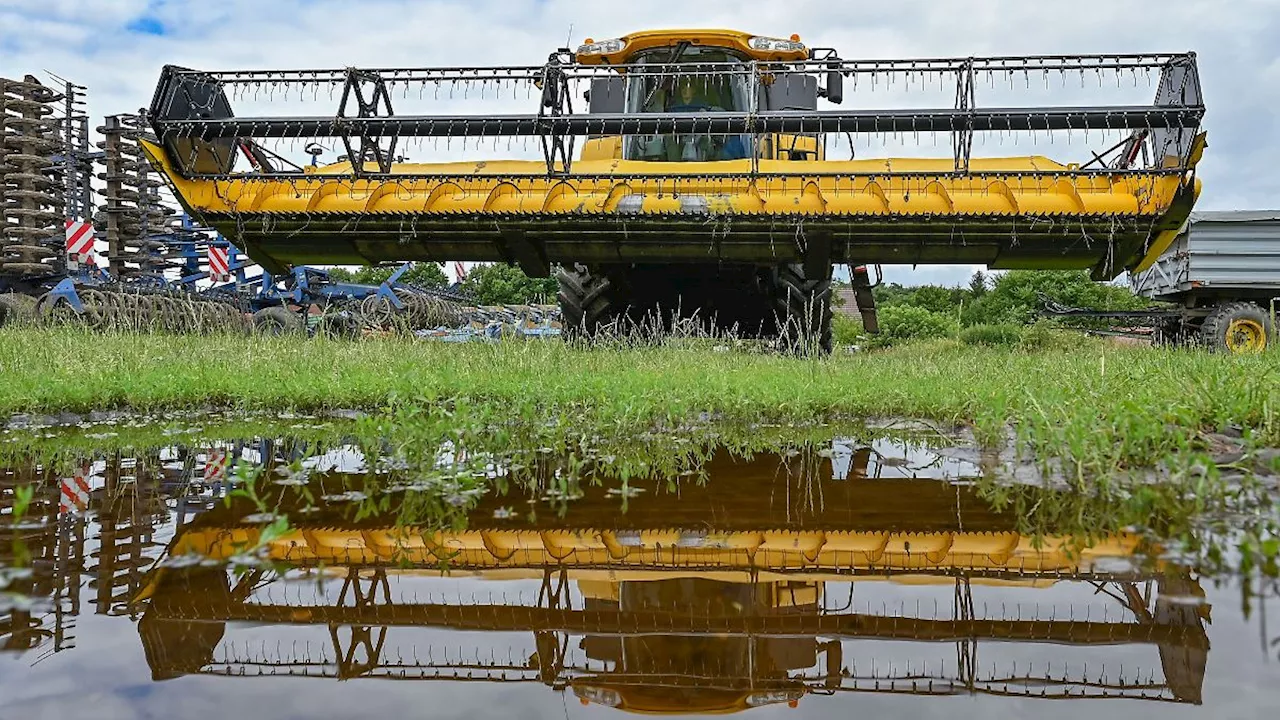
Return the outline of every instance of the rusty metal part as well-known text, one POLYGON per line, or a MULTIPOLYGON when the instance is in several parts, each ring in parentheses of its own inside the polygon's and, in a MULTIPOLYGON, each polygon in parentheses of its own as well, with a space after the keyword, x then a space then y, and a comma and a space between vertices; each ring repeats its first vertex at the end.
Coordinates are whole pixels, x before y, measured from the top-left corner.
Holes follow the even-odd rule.
POLYGON ((171 232, 173 225, 169 219, 177 212, 164 203, 159 193, 163 183, 142 159, 137 140, 143 129, 142 119, 135 115, 117 115, 107 117, 104 124, 98 128, 104 139, 97 144, 103 151, 103 171, 97 177, 106 185, 99 191, 106 200, 94 217, 95 226, 108 242, 108 260, 112 276, 120 280, 162 276, 167 264, 165 256, 166 244, 156 239, 171 232))
POLYGON ((61 122, 53 105, 65 97, 28 74, 20 81, 0 78, 0 194, 0 273, 21 277, 36 277, 55 274, 61 270, 66 197, 60 184, 59 170, 52 157, 63 148, 60 135, 61 122))
POLYGON ((244 309, 235 303, 221 298, 203 297, 180 291, 152 291, 133 286, 103 286, 83 289, 78 292, 85 311, 78 313, 65 301, 50 295, 42 296, 36 310, 40 322, 47 325, 81 325, 94 330, 132 332, 157 332, 173 334, 243 333, 248 326, 244 309))

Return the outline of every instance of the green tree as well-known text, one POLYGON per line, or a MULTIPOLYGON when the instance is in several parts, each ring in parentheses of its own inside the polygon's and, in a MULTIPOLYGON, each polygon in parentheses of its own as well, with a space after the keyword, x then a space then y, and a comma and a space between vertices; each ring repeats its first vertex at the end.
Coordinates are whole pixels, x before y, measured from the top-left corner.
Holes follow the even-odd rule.
POLYGON ((961 287, 945 287, 937 285, 909 286, 907 287, 894 283, 879 286, 873 290, 878 307, 903 306, 918 307, 936 313, 955 317, 958 313, 962 303, 967 304, 973 299, 970 291, 961 287))
POLYGON ((1091 309, 1137 310, 1151 306, 1149 301, 1133 294, 1127 287, 1092 281, 1087 271, 1057 271, 1015 270, 999 275, 988 292, 965 306, 963 320, 965 325, 1010 323, 1024 324, 1034 321, 1046 300, 1069 307, 1091 309))
MULTIPOLYGON (((959 316, 964 326, 990 324, 1024 324, 1035 321, 1046 300, 1066 306, 1096 310, 1133 310, 1151 307, 1148 301, 1133 294, 1126 286, 1092 281, 1087 271, 1056 271, 1014 270, 994 275, 979 271, 974 273, 966 287, 945 287, 934 285, 907 287, 894 283, 882 285, 874 290, 878 308, 913 307, 954 318, 959 316)), ((1082 326, 1106 325, 1105 321, 1079 319, 1070 323, 1082 326)))
POLYGON ((970 298, 975 299, 981 297, 986 294, 989 289, 988 284, 988 276, 980 270, 974 272, 970 279, 968 291, 970 298))
POLYGON ((499 263, 493 264, 480 264, 471 268, 461 286, 462 292, 471 296, 478 304, 487 305, 512 304, 549 304, 555 302, 558 286, 554 278, 530 278, 520 268, 499 263))
POLYGON ((915 288, 911 287, 906 287, 898 283, 885 283, 873 288, 872 292, 878 307, 900 304, 905 304, 914 293, 915 288))
POLYGON ((954 335, 958 328, 957 323, 953 315, 935 312, 922 307, 906 304, 888 306, 878 311, 878 316, 881 332, 879 336, 873 336, 873 341, 879 344, 887 345, 906 340, 948 337, 954 335))
POLYGON ((440 289, 449 285, 449 280, 444 271, 439 264, 430 262, 417 262, 400 278, 400 282, 417 286, 426 289, 440 289))
MULTIPOLYGON (((330 268, 327 272, 332 279, 342 282, 371 285, 379 285, 386 281, 400 266, 381 265, 379 266, 363 266, 354 272, 341 268, 330 268)), ((399 278, 399 282, 405 283, 428 289, 439 289, 448 285, 448 278, 438 264, 427 262, 416 262, 399 278)))
POLYGON ((341 267, 332 267, 324 269, 331 279, 340 282, 354 282, 354 276, 353 272, 341 267))
POLYGON ((946 288, 934 285, 924 285, 916 288, 905 300, 905 304, 926 309, 934 313, 954 315, 958 308, 963 297, 963 291, 959 288, 946 288))

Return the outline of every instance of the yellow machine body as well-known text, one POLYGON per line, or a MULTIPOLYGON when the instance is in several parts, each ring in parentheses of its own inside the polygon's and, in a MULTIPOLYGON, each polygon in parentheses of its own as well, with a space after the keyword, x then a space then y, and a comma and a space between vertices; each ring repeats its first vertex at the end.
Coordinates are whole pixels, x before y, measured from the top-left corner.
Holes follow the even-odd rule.
MULTIPOLYGON (((1123 262, 1131 266, 1159 248, 1145 244, 1147 230, 1172 212, 1189 211, 1200 184, 1188 199, 1182 177, 1138 172, 1117 176, 1057 177, 1036 173, 1070 169, 1043 156, 973 159, 971 169, 982 176, 956 177, 951 159, 759 160, 760 177, 749 179, 707 178, 708 173, 750 172, 751 160, 698 163, 661 163, 604 158, 578 161, 571 176, 548 178, 540 161, 397 164, 395 171, 415 176, 411 179, 352 179, 350 164, 340 163, 313 170, 302 180, 241 179, 211 180, 183 179, 157 145, 143 141, 148 157, 170 180, 184 204, 208 218, 245 239, 245 248, 255 259, 281 265, 310 262, 356 264, 389 259, 438 260, 461 255, 480 260, 503 260, 487 229, 461 226, 488 216, 515 224, 562 220, 574 225, 604 221, 636 225, 635 238, 596 246, 571 237, 547 237, 546 254, 555 260, 648 259, 658 249, 646 246, 643 221, 649 217, 661 224, 679 222, 690 198, 698 198, 709 215, 725 222, 799 217, 830 222, 839 237, 838 255, 892 262, 982 262, 995 267, 1087 268, 1098 262, 1093 252, 1063 253, 1059 247, 1035 245, 1035 218, 1058 217, 1107 223, 1118 216, 1139 221, 1143 236, 1123 262), (968 244, 957 239, 942 246, 920 246, 920 224, 954 234, 955 221, 972 220, 968 244), (1003 252, 1002 243, 1022 228, 1029 243, 1018 252, 1003 252), (331 227, 334 233, 320 246, 306 227, 331 227), (480 172, 504 174, 506 178, 470 177, 480 172), (262 218, 246 225, 231 218, 262 218), (622 209, 623 198, 639 198, 622 209)), ((660 235, 666 254, 693 261, 706 255, 705 242, 678 249, 660 235)), ((732 246, 721 251, 731 259, 760 259, 759 240, 735 258, 732 246)), ((795 251, 784 243, 775 249, 777 261, 794 260, 795 251)))

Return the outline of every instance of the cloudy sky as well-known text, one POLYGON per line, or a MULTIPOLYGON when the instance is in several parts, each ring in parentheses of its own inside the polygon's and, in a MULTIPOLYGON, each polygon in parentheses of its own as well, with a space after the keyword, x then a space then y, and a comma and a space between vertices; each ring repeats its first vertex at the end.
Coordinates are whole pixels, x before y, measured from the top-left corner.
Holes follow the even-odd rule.
MULTIPOLYGON (((635 0, 207 0, 0 0, 0 77, 53 72, 90 87, 90 111, 95 117, 147 106, 161 66, 167 63, 207 69, 539 63, 553 48, 652 27, 729 27, 782 37, 798 32, 809 45, 837 47, 845 58, 879 58, 1195 50, 1199 55, 1210 148, 1200 169, 1205 185, 1201 209, 1280 208, 1280 114, 1280 0, 1077 0, 1059 3, 995 0, 902 3, 796 0, 783 2, 635 0)), ((888 279, 909 282, 962 282, 971 270, 965 266, 890 270, 888 279)))

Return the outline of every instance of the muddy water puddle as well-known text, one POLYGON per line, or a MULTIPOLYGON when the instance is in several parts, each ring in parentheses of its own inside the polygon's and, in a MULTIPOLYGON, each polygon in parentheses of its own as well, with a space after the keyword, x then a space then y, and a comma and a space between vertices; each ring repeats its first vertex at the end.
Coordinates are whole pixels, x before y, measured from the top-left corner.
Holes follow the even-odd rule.
POLYGON ((496 438, 363 435, 295 419, 288 434, 208 440, 194 427, 158 431, 146 448, 124 447, 99 426, 51 434, 0 461, 0 717, 55 718, 602 717, 623 713, 915 717, 1267 717, 1280 702, 1280 635, 1275 585, 1264 547, 1274 536, 1274 518, 1255 495, 1182 486, 1113 487, 1107 493, 999 483, 954 449, 955 438, 906 433, 757 429, 757 442, 706 428, 621 438, 496 438))

